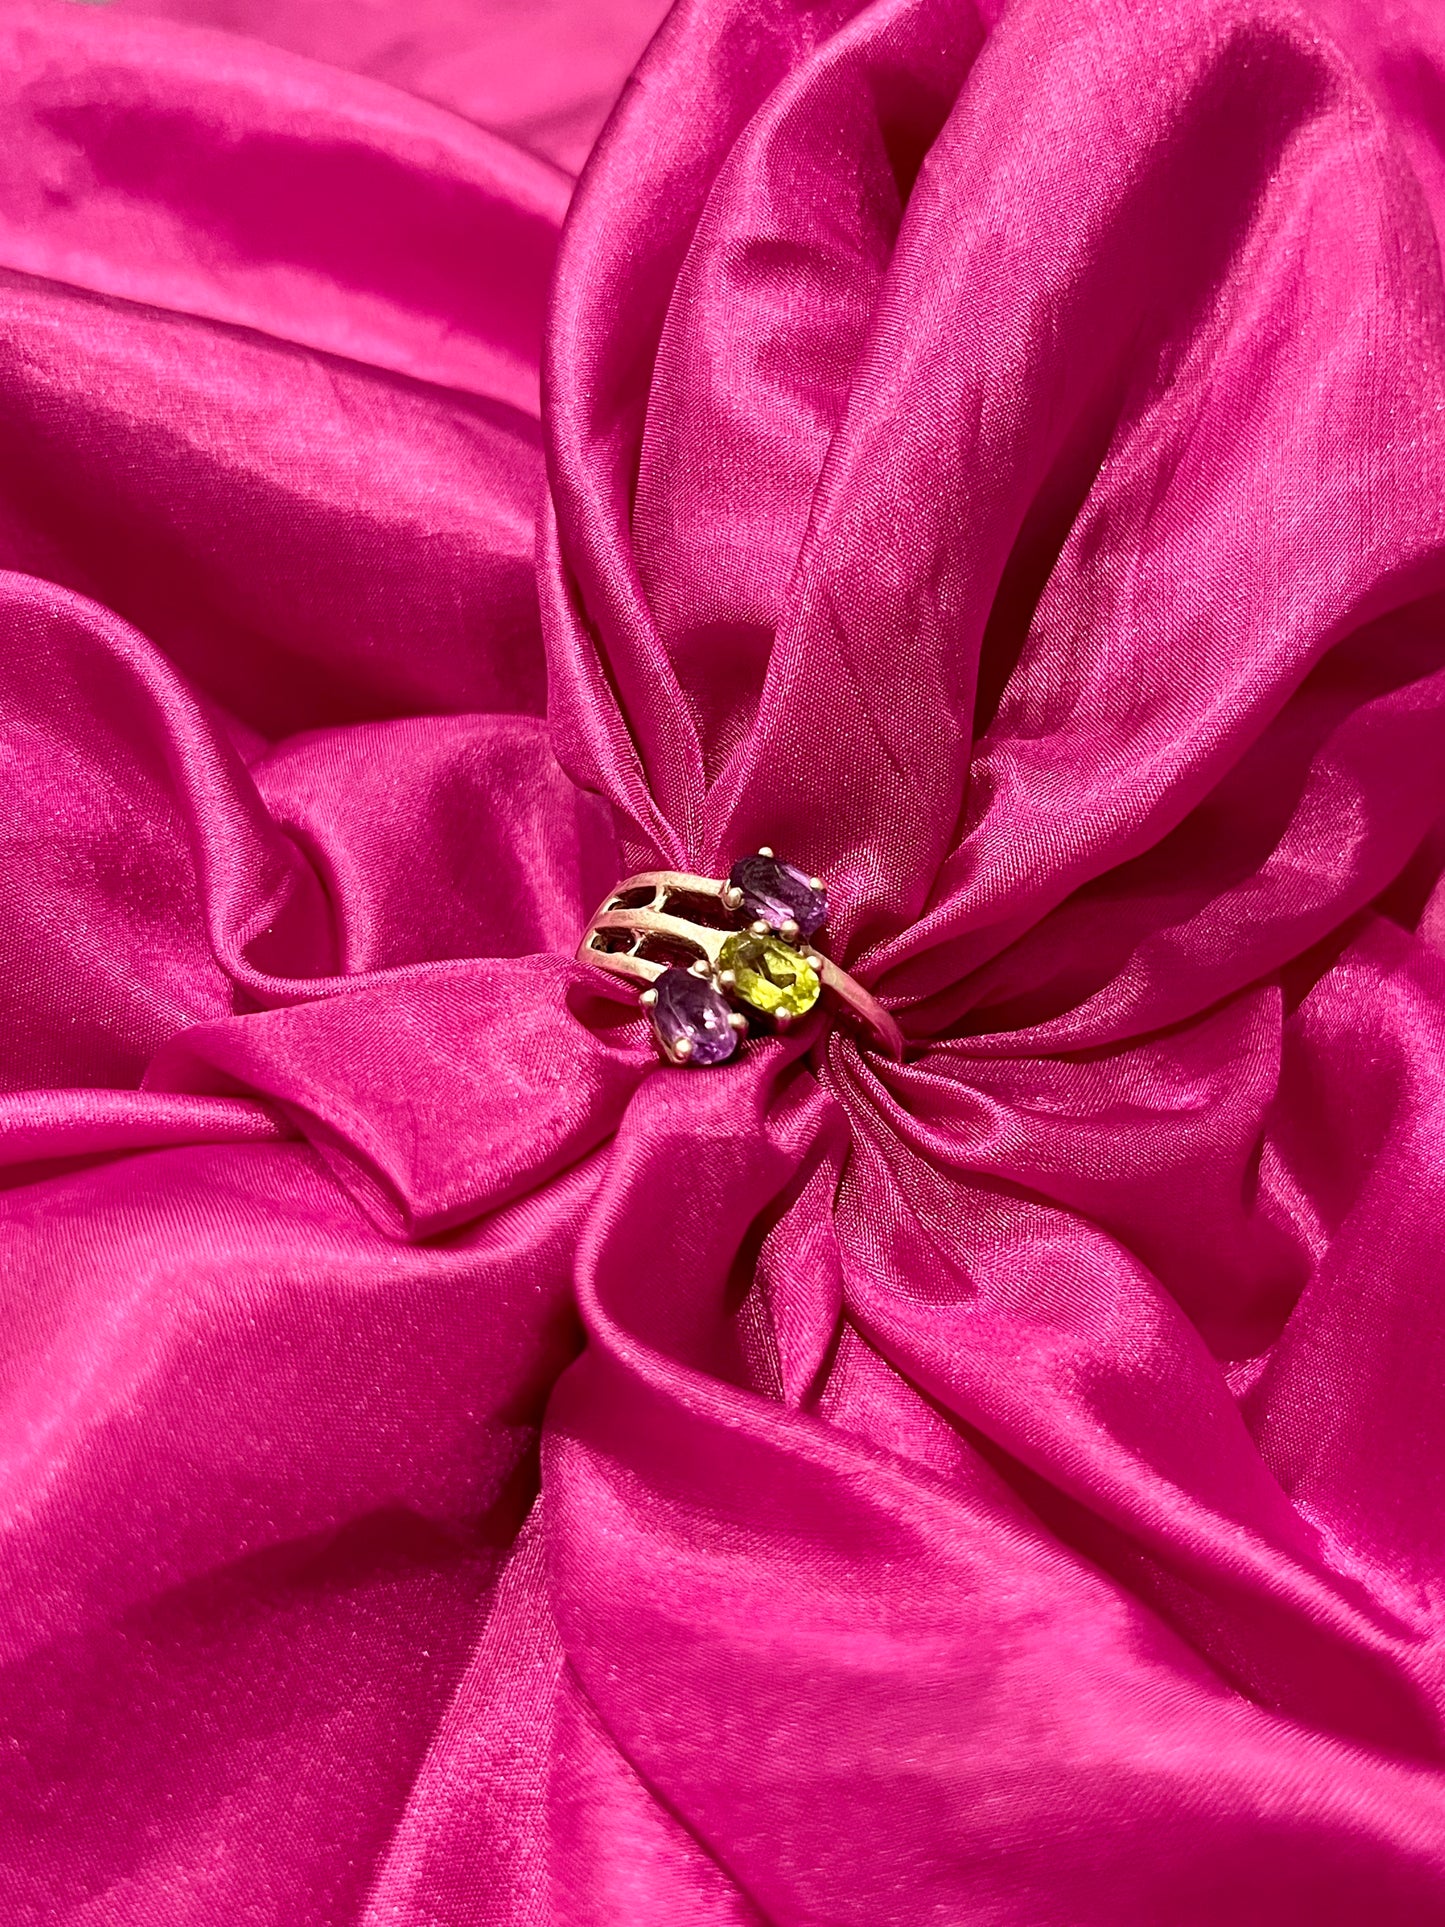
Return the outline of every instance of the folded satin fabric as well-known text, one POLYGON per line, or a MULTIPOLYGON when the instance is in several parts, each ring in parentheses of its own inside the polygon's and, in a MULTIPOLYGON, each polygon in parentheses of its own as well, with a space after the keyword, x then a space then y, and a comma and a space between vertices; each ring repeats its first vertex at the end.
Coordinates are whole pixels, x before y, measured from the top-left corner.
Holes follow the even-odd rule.
POLYGON ((531 1927, 535 1925, 1177 1927, 1445 1920, 1445 1542, 1441 1535, 1445 1074, 1445 37, 1427 9, 1253 0, 681 0, 625 88, 574 194, 563 170, 600 56, 576 21, 524 113, 479 106, 487 45, 500 95, 516 57, 439 5, 379 44, 380 12, 0 3, 0 752, 8 780, 0 908, 0 1912, 23 1927, 531 1927), (620 876, 658 864, 716 875, 762 841, 827 879, 835 953, 902 1023, 903 1064, 816 1018, 709 1071, 660 1066, 631 994, 570 958, 587 916, 620 876))

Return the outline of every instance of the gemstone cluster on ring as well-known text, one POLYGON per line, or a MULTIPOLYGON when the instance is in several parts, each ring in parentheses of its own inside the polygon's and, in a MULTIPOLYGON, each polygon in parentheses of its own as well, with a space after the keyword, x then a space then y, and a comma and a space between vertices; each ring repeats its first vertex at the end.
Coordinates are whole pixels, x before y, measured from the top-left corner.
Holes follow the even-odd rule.
POLYGON ((827 920, 827 895, 823 882, 778 859, 767 847, 734 863, 720 901, 741 925, 722 942, 714 961, 670 966, 643 995, 662 1054, 673 1064, 709 1065, 725 1062, 735 1054, 742 1039, 754 1029, 783 1030, 813 1009, 821 995, 823 958, 807 945, 827 920))

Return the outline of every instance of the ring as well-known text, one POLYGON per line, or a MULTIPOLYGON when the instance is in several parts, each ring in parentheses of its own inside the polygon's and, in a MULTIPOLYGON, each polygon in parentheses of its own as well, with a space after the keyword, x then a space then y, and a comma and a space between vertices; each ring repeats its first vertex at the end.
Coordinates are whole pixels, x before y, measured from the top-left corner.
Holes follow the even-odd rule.
POLYGON ((576 951, 577 959, 638 987, 662 1055, 670 1064, 713 1065, 732 1058, 747 1035, 783 1032, 827 995, 864 1026, 895 1059, 903 1058, 904 1038, 892 1015, 818 946, 828 909, 825 884, 780 860, 766 847, 734 864, 726 881, 671 871, 644 872, 621 881, 601 905, 576 951))

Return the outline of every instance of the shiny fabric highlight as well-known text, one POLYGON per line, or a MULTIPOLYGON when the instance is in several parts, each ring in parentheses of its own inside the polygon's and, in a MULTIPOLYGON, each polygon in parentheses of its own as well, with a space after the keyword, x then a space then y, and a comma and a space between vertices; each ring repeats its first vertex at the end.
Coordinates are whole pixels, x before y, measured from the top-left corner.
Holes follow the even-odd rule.
POLYGON ((1312 0, 681 0, 639 61, 574 191, 571 174, 657 9, 275 8, 261 0, 0 1, 0 753, 7 781, 0 924, 0 1916, 20 1927, 616 1927, 1218 1927, 1445 1920, 1445 1325, 1437 1301, 1445 1227, 1445 29, 1424 4, 1312 0), (827 880, 836 953, 899 1016, 911 1049, 892 1065, 819 1017, 708 1072, 660 1067, 631 995, 569 959, 587 915, 620 875, 659 865, 716 874, 763 840, 827 880))

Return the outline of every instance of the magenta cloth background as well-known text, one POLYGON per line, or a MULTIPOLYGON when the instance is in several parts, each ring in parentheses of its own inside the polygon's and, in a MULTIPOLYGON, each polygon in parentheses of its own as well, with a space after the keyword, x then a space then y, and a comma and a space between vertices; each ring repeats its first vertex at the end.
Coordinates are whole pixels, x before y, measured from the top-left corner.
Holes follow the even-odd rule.
POLYGON ((455 0, 0 0, 0 1920, 13 1927, 1233 1927, 1445 1921, 1445 453, 1445 17, 1427 0, 681 0, 624 88, 657 5, 455 0), (568 960, 590 910, 620 874, 658 860, 715 874, 762 839, 829 880, 836 949, 900 1017, 911 1053, 896 1067, 816 1019, 719 1071, 660 1069, 630 995, 568 960))

